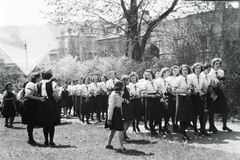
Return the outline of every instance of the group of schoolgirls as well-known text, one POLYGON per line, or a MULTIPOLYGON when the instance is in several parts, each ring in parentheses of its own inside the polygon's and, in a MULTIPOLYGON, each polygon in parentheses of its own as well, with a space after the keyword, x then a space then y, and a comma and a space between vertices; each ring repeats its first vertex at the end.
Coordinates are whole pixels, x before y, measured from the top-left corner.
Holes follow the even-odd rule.
MULTIPOLYGON (((150 130, 152 136, 154 136, 158 134, 165 135, 170 133, 168 126, 170 118, 171 118, 173 128, 173 132, 181 132, 183 140, 188 140, 192 139, 187 135, 186 129, 191 126, 194 131, 194 135, 199 136, 210 136, 210 133, 218 134, 218 130, 214 124, 214 114, 219 112, 222 116, 223 128, 224 131, 233 132, 227 125, 228 114, 229 110, 226 97, 222 90, 222 86, 225 79, 224 72, 221 68, 222 64, 222 60, 218 58, 213 59, 211 64, 205 63, 204 65, 200 63, 196 63, 190 68, 188 65, 184 64, 179 67, 177 66, 172 66, 171 68, 165 67, 160 70, 156 70, 155 73, 149 69, 144 72, 143 79, 138 80, 136 73, 131 73, 129 77, 130 83, 123 80, 115 84, 113 88, 114 92, 111 93, 109 97, 109 102, 107 124, 111 131, 106 148, 112 148, 111 143, 115 131, 120 131, 119 139, 122 152, 125 150, 122 143, 122 139, 124 139, 124 132, 127 128, 124 127, 124 119, 126 112, 123 107, 124 102, 128 102, 134 116, 133 127, 134 131, 140 131, 138 126, 140 120, 144 120, 145 128, 150 130), (128 90, 130 99, 126 99, 123 95, 126 93, 126 88, 128 90), (208 118, 209 120, 209 129, 206 131, 206 124, 208 118), (197 123, 199 119, 200 129, 198 129, 197 123), (164 119, 164 127, 162 127, 162 119, 164 119), (158 125, 159 132, 155 131, 158 125)), ((111 79, 107 82, 111 83, 111 79)))

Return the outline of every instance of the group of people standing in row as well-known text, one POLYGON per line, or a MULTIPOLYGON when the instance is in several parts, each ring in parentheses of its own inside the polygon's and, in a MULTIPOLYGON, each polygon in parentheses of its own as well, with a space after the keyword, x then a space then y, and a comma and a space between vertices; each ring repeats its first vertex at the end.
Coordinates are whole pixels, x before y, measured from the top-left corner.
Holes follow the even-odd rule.
MULTIPOLYGON (((73 114, 78 116, 83 123, 90 124, 91 119, 93 122, 95 116, 99 122, 105 121, 105 128, 110 128, 111 130, 106 148, 113 148, 111 142, 116 131, 120 131, 119 135, 121 151, 125 151, 123 144, 123 140, 128 138, 126 131, 132 124, 134 132, 141 132, 139 125, 140 121, 144 122, 145 129, 150 130, 152 136, 159 134, 163 135, 170 134, 169 125, 170 117, 173 127, 172 132, 181 132, 183 140, 191 140, 186 132, 186 128, 192 125, 196 136, 210 136, 209 132, 216 133, 219 131, 214 124, 214 113, 221 113, 223 117, 223 130, 232 131, 227 125, 227 121, 229 109, 226 98, 221 87, 224 80, 224 71, 221 69, 222 61, 219 57, 212 60, 212 64, 207 64, 195 63, 191 68, 184 64, 179 67, 175 65, 170 68, 166 67, 154 71, 147 69, 144 73, 142 79, 139 79, 137 74, 133 72, 129 75, 123 75, 119 81, 116 71, 110 71, 108 80, 106 75, 81 78, 76 81, 67 82, 61 87, 58 86, 54 79, 50 70, 45 70, 41 73, 33 73, 30 77, 29 82, 24 83, 21 101, 22 108, 22 123, 27 124, 27 128, 29 139, 28 144, 36 144, 33 135, 33 130, 35 126, 43 127, 43 131, 45 138, 44 145, 56 145, 53 141, 54 133, 54 126, 60 123, 61 108, 65 116, 70 115, 73 107, 73 114), (205 127, 207 120, 207 114, 209 117, 209 130, 207 131, 205 127), (200 130, 198 130, 197 123, 198 119, 200 123, 200 130), (164 119, 164 125, 161 124, 164 119), (158 125, 158 133, 156 130, 158 125), (48 137, 50 137, 50 144, 48 137)), ((16 97, 12 92, 12 84, 7 82, 3 96, 3 114, 6 119, 5 126, 11 127, 15 116, 14 105, 16 97), (10 118, 10 126, 7 124, 10 118)))
POLYGON ((164 135, 171 133, 168 127, 170 117, 172 121, 173 132, 181 132, 183 140, 191 140, 186 131, 187 127, 192 126, 194 131, 194 135, 199 136, 210 136, 210 133, 218 134, 218 130, 214 124, 214 113, 222 113, 223 131, 233 132, 227 125, 227 121, 229 109, 228 107, 227 100, 222 90, 223 81, 225 80, 224 71, 221 69, 222 61, 219 57, 212 60, 212 64, 205 63, 207 64, 196 63, 190 68, 188 65, 184 64, 179 67, 177 66, 172 66, 171 68, 165 67, 160 70, 153 71, 149 69, 144 72, 143 79, 138 80, 138 76, 134 72, 121 78, 121 81, 117 81, 114 85, 113 90, 109 97, 109 101, 107 123, 104 127, 110 127, 111 130, 106 148, 110 149, 114 148, 111 144, 114 135, 116 131, 119 131, 120 150, 124 152, 126 150, 123 145, 123 140, 127 138, 126 133, 130 123, 128 122, 133 122, 133 131, 140 130, 138 126, 140 120, 145 119, 145 128, 150 130, 152 136, 159 134, 164 135), (207 115, 209 118, 209 127, 208 132, 206 129, 207 115), (198 119, 200 124, 200 130, 198 129, 197 124, 198 119), (156 126, 158 126, 159 132, 156 131, 156 126), (164 118, 164 125, 162 125, 162 121, 164 118), (178 124, 178 123, 180 123, 180 129, 178 124))

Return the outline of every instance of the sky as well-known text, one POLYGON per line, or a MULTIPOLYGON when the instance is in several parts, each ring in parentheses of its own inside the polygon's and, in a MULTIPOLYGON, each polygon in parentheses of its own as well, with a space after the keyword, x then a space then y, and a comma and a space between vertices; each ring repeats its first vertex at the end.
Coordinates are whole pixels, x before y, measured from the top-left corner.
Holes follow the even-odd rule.
POLYGON ((45 16, 39 11, 44 10, 46 10, 47 6, 45 1, 43 0, 0 0, 0 26, 15 25, 27 25, 36 24, 34 25, 46 24, 47 22, 47 20, 43 18, 45 16))
POLYGON ((45 0, 0 0, 0 26, 13 25, 20 25, 39 24, 46 24, 47 22, 48 21, 44 19, 42 13, 40 13, 40 10, 44 10, 46 7, 46 3, 43 1, 45 0))

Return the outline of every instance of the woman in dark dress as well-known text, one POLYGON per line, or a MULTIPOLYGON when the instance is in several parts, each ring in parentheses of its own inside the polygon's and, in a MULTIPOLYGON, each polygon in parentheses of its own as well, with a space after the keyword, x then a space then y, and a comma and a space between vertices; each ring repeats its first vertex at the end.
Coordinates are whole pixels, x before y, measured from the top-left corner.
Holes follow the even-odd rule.
POLYGON ((127 75, 125 75, 121 77, 122 82, 123 80, 124 86, 124 90, 123 90, 124 92, 122 98, 124 99, 122 104, 122 108, 124 123, 124 139, 129 139, 129 138, 126 133, 128 129, 132 123, 132 122, 134 118, 134 116, 131 104, 130 103, 130 94, 127 87, 126 87, 129 83, 129 76, 127 75))
POLYGON ((39 82, 41 78, 41 74, 39 73, 34 73, 30 76, 30 80, 26 85, 24 89, 25 94, 22 102, 24 107, 24 110, 22 116, 22 122, 23 124, 27 124, 28 139, 28 143, 32 145, 36 144, 36 143, 33 137, 33 132, 34 126, 38 125, 37 124, 37 119, 36 121, 37 113, 37 109, 38 101, 45 102, 45 98, 43 97, 37 97, 37 92, 35 84, 39 82))
POLYGON ((5 85, 5 90, 3 94, 3 106, 4 104, 3 111, 3 117, 5 117, 5 127, 13 128, 13 122, 16 115, 16 108, 15 103, 16 97, 14 93, 11 91, 13 91, 13 87, 12 83, 8 82, 5 85), (8 122, 10 118, 10 125, 8 125, 8 122))
POLYGON ((124 131, 122 111, 122 107, 123 101, 122 94, 124 86, 123 82, 121 81, 117 81, 114 85, 113 90, 110 95, 109 97, 108 104, 109 105, 108 110, 108 114, 106 123, 105 128, 110 128, 111 131, 109 135, 108 140, 106 147, 108 149, 113 149, 113 147, 111 144, 111 143, 116 131, 119 131, 119 135, 120 151, 125 152, 126 150, 124 147, 123 143, 124 135, 124 131))
POLYGON ((44 102, 40 102, 39 107, 38 115, 39 125, 43 127, 43 131, 45 139, 44 145, 56 146, 55 145, 54 141, 53 143, 55 129, 55 125, 59 124, 60 122, 60 111, 58 107, 57 108, 56 100, 55 100, 58 96, 58 88, 56 83, 51 81, 52 74, 51 70, 44 70, 42 73, 42 79, 44 79, 40 81, 37 86, 38 93, 40 97, 43 97, 47 100, 44 102), (50 137, 50 142, 49 144, 48 138, 48 134, 50 137))
POLYGON ((178 101, 176 112, 176 120, 179 121, 180 121, 181 131, 183 140, 190 140, 190 138, 187 134, 185 130, 190 121, 193 121, 194 117, 193 107, 191 95, 192 91, 192 89, 190 85, 190 79, 188 76, 188 75, 191 71, 190 67, 187 65, 182 65, 179 70, 180 76, 177 77, 174 83, 173 88, 174 86, 173 93, 174 93, 178 94, 177 99, 178 97, 177 103, 178 101))

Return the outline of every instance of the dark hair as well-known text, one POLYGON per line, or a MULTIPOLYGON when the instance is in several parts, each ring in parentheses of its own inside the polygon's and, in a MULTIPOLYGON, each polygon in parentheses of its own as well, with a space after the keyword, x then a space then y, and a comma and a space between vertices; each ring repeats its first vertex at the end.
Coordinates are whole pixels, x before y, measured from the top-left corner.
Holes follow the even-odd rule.
POLYGON ((10 85, 14 86, 13 85, 11 82, 7 82, 5 85, 5 90, 7 90, 7 87, 10 85))
POLYGON ((109 75, 112 73, 115 73, 115 77, 117 75, 116 71, 111 71, 110 70, 109 75))
POLYGON ((154 72, 155 75, 157 72, 160 72, 160 69, 156 69, 154 72))
POLYGON ((169 69, 169 67, 165 67, 161 69, 160 74, 161 79, 167 71, 171 71, 169 69))
POLYGON ((113 90, 116 91, 122 91, 123 85, 124 87, 124 82, 122 81, 117 81, 114 86, 113 90))
POLYGON ((150 73, 152 75, 152 79, 156 78, 155 77, 155 76, 152 70, 150 69, 148 69, 144 72, 146 73, 150 73))
POLYGON ((53 75, 52 76, 52 71, 50 70, 43 70, 42 73, 42 79, 50 80, 51 79, 53 75))
POLYGON ((108 79, 106 75, 105 74, 101 76, 104 77, 107 82, 108 80, 108 79))
POLYGON ((201 70, 200 72, 202 72, 204 70, 202 64, 197 62, 198 63, 195 63, 192 67, 192 72, 195 73, 195 68, 198 66, 200 66, 201 70))
POLYGON ((33 73, 32 73, 30 77, 30 82, 36 83, 36 79, 41 77, 41 73, 37 72, 33 73))
MULTIPOLYGON (((173 69, 177 68, 178 69, 180 68, 176 65, 175 65, 171 67, 170 70, 170 76, 174 75, 173 74, 173 69)), ((177 77, 179 74, 178 72, 177 77)))
POLYGON ((127 84, 125 83, 129 80, 129 76, 128 75, 124 75, 121 77, 121 82, 122 80, 125 86, 127 84))
POLYGON ((89 83, 90 78, 88 77, 84 77, 83 79, 83 83, 84 85, 87 78, 89 83))
POLYGON ((219 61, 220 62, 220 66, 222 66, 222 59, 220 58, 214 58, 212 61, 212 67, 214 67, 216 62, 219 61))
POLYGON ((137 72, 133 72, 129 75, 130 81, 131 83, 131 78, 135 76, 136 77, 136 81, 137 83, 139 79, 136 73, 137 72))
POLYGON ((205 63, 203 66, 204 70, 205 70, 212 67, 210 63, 205 63))
POLYGON ((94 82, 94 78, 97 78, 97 82, 99 82, 99 79, 97 75, 94 75, 92 78, 92 82, 94 82))
POLYGON ((182 70, 185 66, 186 68, 187 66, 188 72, 189 75, 191 73, 191 69, 190 68, 187 64, 184 64, 180 66, 179 73, 180 74, 182 75, 182 70))

